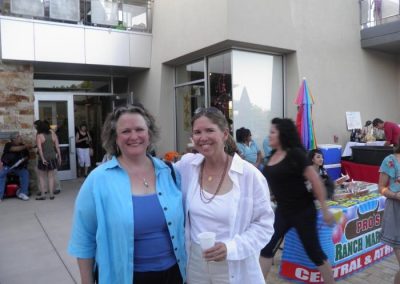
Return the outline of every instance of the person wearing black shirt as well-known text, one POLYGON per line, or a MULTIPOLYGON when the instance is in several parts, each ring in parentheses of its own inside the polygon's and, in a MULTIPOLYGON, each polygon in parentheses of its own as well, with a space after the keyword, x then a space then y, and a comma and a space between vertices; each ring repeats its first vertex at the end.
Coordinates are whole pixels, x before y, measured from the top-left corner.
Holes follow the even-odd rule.
POLYGON ((320 203, 324 221, 329 224, 333 223, 334 219, 325 202, 325 189, 317 173, 310 163, 307 158, 305 149, 302 145, 295 126, 292 120, 286 119, 274 118, 271 122, 269 141, 272 150, 270 158, 263 172, 266 178, 277 203, 277 207, 275 212, 274 233, 271 240, 261 252, 260 263, 264 276, 266 279, 272 264, 272 260, 278 248, 281 241, 288 230, 294 227, 299 235, 307 254, 320 271, 325 283, 334 283, 332 269, 326 256, 322 250, 318 237, 316 224, 317 218, 317 212, 314 203, 314 195, 320 203), (312 187, 312 192, 309 191, 305 183, 308 179, 312 187))
POLYGON ((7 175, 10 173, 14 173, 19 176, 20 182, 20 188, 17 192, 17 197, 25 201, 29 200, 28 194, 29 178, 29 173, 27 167, 28 162, 29 158, 29 152, 30 146, 23 144, 21 136, 17 133, 11 137, 11 142, 6 143, 3 152, 1 159, 0 168, 0 202, 2 199, 4 194, 6 182, 7 175))
POLYGON ((90 154, 90 147, 92 140, 86 125, 85 123, 82 123, 76 133, 76 148, 78 160, 79 167, 78 176, 82 176, 87 177, 88 173, 88 170, 91 165, 90 154))

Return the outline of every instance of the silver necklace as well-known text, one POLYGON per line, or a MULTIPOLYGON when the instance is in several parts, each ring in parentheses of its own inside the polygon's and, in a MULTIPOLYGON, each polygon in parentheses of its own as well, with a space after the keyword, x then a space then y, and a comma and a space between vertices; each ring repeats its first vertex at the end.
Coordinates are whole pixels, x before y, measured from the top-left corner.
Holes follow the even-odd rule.
POLYGON ((147 188, 149 188, 149 184, 145 178, 143 178, 143 185, 147 188))
MULTIPOLYGON (((149 186, 149 182, 145 179, 147 178, 143 177, 142 182, 142 183, 146 189, 148 189, 150 185, 149 186)), ((139 177, 134 173, 132 173, 135 178, 136 176, 139 180, 139 177)), ((125 162, 121 160, 120 159, 121 164, 125 164, 125 162)))

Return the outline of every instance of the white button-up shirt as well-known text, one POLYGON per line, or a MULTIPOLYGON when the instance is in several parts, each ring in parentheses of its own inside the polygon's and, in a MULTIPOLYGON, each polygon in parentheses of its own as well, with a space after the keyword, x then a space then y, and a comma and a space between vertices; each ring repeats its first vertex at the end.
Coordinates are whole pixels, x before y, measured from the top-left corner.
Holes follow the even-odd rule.
MULTIPOLYGON (((235 154, 233 158, 231 166, 228 172, 229 176, 233 183, 233 191, 231 203, 232 209, 230 218, 226 228, 229 232, 230 239, 225 242, 227 249, 227 258, 229 269, 230 284, 234 284, 253 283, 251 284, 265 283, 259 263, 260 250, 268 243, 273 234, 274 213, 271 207, 268 184, 265 178, 258 169, 235 154)), ((190 259, 190 224, 188 221, 188 214, 194 194, 198 194, 199 175, 201 164, 204 160, 204 156, 200 154, 186 154, 174 165, 181 175, 182 181, 181 187, 183 194, 186 220, 185 225, 185 232, 186 248, 188 255, 190 259)))

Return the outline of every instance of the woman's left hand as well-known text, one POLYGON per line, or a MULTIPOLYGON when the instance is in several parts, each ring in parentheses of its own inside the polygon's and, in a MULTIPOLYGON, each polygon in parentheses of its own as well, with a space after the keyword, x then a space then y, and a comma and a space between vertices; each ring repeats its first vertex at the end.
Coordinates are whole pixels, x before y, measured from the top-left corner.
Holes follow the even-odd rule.
POLYGON ((213 247, 203 252, 203 256, 206 261, 221 261, 226 260, 227 254, 227 249, 225 244, 221 242, 217 242, 213 247))

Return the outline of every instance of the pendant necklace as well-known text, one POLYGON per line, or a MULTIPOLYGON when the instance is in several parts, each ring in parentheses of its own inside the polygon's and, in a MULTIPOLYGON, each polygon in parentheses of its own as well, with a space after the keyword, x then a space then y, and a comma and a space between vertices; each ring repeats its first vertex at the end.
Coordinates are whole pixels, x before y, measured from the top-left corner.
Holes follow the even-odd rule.
MULTIPOLYGON (((209 198, 205 195, 202 182, 205 160, 203 162, 201 166, 200 174, 199 178, 200 182, 200 198, 203 203, 207 203, 206 204, 211 202, 219 192, 221 188, 223 182, 225 178, 229 162, 229 157, 227 154, 227 156, 224 167, 223 173, 220 180, 216 190, 214 194, 209 198)), ((213 180, 212 179, 212 176, 210 176, 206 179, 209 181, 213 180)))
POLYGON ((145 178, 143 178, 143 185, 147 188, 149 188, 149 184, 145 178))
MULTIPOLYGON (((142 183, 145 188, 148 189, 149 189, 149 185, 150 186, 148 181, 147 181, 145 177, 142 178, 142 183)), ((131 174, 136 178, 140 179, 137 174, 136 174, 132 172, 131 174)), ((121 164, 125 164, 125 161, 124 163, 121 159, 120 162, 121 164)))

